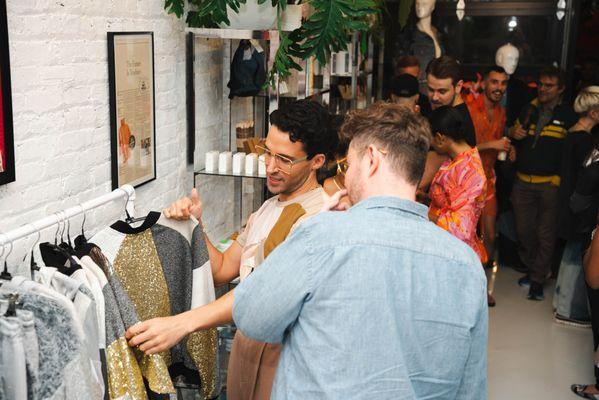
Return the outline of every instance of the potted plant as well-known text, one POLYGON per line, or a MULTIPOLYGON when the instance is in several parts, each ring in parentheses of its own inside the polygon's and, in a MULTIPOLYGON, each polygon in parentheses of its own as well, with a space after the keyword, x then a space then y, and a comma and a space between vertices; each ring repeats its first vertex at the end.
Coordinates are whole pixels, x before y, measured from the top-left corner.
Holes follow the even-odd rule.
MULTIPOLYGON (((287 0, 248 0, 257 2, 258 6, 262 5, 269 1, 277 13, 277 25, 280 37, 280 45, 275 56, 273 69, 269 73, 269 82, 274 82, 275 75, 282 79, 288 77, 291 73, 291 69, 301 70, 300 66, 292 58, 306 59, 313 56, 324 66, 330 53, 346 50, 350 34, 356 32, 368 32, 372 24, 372 17, 380 15, 381 9, 380 0, 299 0, 311 7, 311 14, 303 20, 300 27, 290 32, 284 32, 281 28, 282 13, 286 10, 287 0)), ((247 0, 165 0, 165 9, 179 18, 183 17, 186 5, 188 10, 186 20, 187 24, 191 27, 215 28, 222 25, 231 25, 227 13, 229 8, 237 13, 247 0)))

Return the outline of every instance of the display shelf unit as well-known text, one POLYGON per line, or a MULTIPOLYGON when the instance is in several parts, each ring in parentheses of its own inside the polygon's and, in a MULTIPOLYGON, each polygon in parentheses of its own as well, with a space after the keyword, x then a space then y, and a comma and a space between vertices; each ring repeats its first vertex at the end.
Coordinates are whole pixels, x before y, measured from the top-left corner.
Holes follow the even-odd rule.
POLYGON ((202 175, 216 176, 229 177, 240 178, 261 179, 266 179, 266 175, 253 175, 241 174, 237 174, 230 172, 225 173, 219 172, 209 172, 204 169, 202 169, 194 173, 195 176, 202 175))
POLYGON ((360 47, 360 33, 353 33, 351 40, 351 45, 349 48, 349 55, 351 67, 351 71, 347 73, 339 73, 331 72, 330 77, 331 94, 330 107, 331 112, 339 114, 344 114, 351 109, 362 108, 367 107, 376 101, 382 99, 384 55, 384 40, 382 37, 375 40, 370 35, 367 42, 367 49, 365 54, 362 54, 360 47), (349 97, 342 96, 342 87, 349 87, 349 97))
MULTIPOLYGON (((204 118, 204 116, 196 113, 196 98, 194 77, 201 63, 196 63, 195 56, 196 40, 218 39, 223 41, 224 48, 223 57, 228 53, 231 60, 238 40, 256 40, 264 50, 265 64, 268 72, 273 68, 275 56, 280 43, 278 30, 250 30, 228 29, 187 28, 187 63, 188 135, 189 159, 194 165, 194 186, 202 176, 235 178, 234 187, 235 196, 234 211, 234 227, 239 230, 244 223, 243 219, 247 214, 244 209, 244 185, 254 185, 253 193, 260 193, 259 198, 254 200, 254 209, 250 210, 245 207, 250 212, 260 205, 268 195, 264 182, 265 176, 226 173, 222 174, 217 172, 212 173, 206 172, 204 165, 195 165, 194 161, 203 157, 195 157, 194 152, 196 140, 202 141, 203 137, 196 137, 196 118, 204 118)), ((331 90, 328 66, 320 67, 314 59, 296 61, 303 69, 299 72, 294 72, 293 87, 285 93, 283 84, 275 77, 274 83, 252 97, 252 117, 248 118, 254 121, 254 136, 264 138, 268 129, 268 115, 284 102, 306 98, 320 100, 328 104, 331 90)), ((223 113, 224 118, 221 148, 209 149, 237 152, 235 125, 240 119, 235 114, 234 100, 228 100, 228 117, 223 113)), ((231 67, 224 60, 223 69, 231 67)), ((222 77, 227 80, 227 70, 222 77)))

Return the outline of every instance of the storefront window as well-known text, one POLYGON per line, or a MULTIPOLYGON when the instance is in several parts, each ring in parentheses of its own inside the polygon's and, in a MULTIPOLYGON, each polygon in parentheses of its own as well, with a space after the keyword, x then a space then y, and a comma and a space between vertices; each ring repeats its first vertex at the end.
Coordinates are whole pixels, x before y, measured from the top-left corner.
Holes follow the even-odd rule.
POLYGON ((564 24, 556 19, 555 15, 519 16, 466 16, 460 22, 457 17, 446 16, 439 18, 436 24, 437 29, 443 33, 444 43, 447 53, 455 56, 466 65, 471 64, 485 65, 494 64, 496 50, 503 44, 510 43, 517 47, 520 52, 520 65, 524 67, 533 67, 549 64, 560 60, 562 48, 560 40, 563 36, 564 24))

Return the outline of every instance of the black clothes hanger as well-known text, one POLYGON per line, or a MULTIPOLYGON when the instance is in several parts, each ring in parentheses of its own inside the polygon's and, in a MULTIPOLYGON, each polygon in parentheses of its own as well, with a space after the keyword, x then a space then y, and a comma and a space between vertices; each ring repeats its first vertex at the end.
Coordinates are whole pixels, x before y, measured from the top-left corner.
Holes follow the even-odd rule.
POLYGON ((82 268, 66 250, 59 246, 56 246, 47 242, 39 244, 41 255, 45 265, 56 268, 61 273, 70 276, 77 270, 82 268))
POLYGON ((0 272, 0 280, 12 280, 12 276, 8 271, 7 263, 5 259, 4 265, 4 269, 3 270, 1 274, 0 272))
POLYGON ((15 293, 12 293, 8 294, 8 308, 4 315, 6 317, 12 317, 16 316, 16 310, 18 305, 19 307, 19 295, 15 293))
POLYGON ((45 265, 55 267, 60 267, 64 266, 67 261, 70 258, 70 254, 64 249, 58 245, 53 244, 48 242, 44 242, 39 244, 40 253, 43 261, 45 265))
POLYGON ((60 247, 66 251, 69 255, 74 255, 75 252, 72 245, 70 235, 70 221, 71 220, 67 219, 66 223, 63 224, 63 228, 60 236, 61 242, 58 247, 60 247), (65 242, 64 236, 66 230, 67 235, 67 239, 65 242))
MULTIPOLYGON (((4 260, 4 267, 2 273, 0 273, 0 280, 12 280, 12 276, 8 271, 7 261, 8 257, 11 254, 13 246, 11 241, 10 244, 10 249, 4 260)), ((4 248, 3 246, 3 250, 2 255, 4 252, 4 248)))
MULTIPOLYGON (((30 254, 30 270, 32 279, 35 271, 39 271, 40 269, 38 265, 35 260, 34 253, 35 246, 38 244, 41 237, 41 233, 38 229, 37 233, 38 233, 37 239, 31 249, 30 254)), ((26 253, 23 259, 23 263, 25 262, 27 254, 26 253)))
POLYGON ((86 220, 86 214, 85 210, 82 205, 80 205, 82 210, 83 216, 83 218, 81 228, 81 234, 74 239, 74 247, 76 251, 79 251, 83 245, 84 246, 88 242, 87 238, 86 238, 84 229, 86 220))
POLYGON ((127 196, 127 200, 125 204, 125 211, 126 217, 125 222, 128 224, 132 224, 138 222, 144 221, 147 217, 143 217, 135 218, 131 216, 127 207, 130 201, 130 194, 127 192, 125 192, 127 196))
MULTIPOLYGON (((127 218, 125 221, 118 221, 112 224, 111 228, 119 232, 126 234, 135 234, 143 232, 151 227, 156 224, 160 217, 162 213, 153 211, 148 213, 145 217, 141 218, 136 221, 136 219, 127 218), (138 227, 131 226, 132 223, 144 220, 143 224, 138 227)), ((128 217, 130 215, 127 213, 128 217)))
MULTIPOLYGON (((54 243, 44 242, 39 245, 40 252, 43 261, 45 265, 55 267, 63 266, 70 255, 61 247, 58 242, 58 235, 60 231, 62 224, 63 220, 59 219, 57 229, 55 233, 54 243)), ((62 213, 60 212, 56 214, 58 218, 61 218, 62 213)))

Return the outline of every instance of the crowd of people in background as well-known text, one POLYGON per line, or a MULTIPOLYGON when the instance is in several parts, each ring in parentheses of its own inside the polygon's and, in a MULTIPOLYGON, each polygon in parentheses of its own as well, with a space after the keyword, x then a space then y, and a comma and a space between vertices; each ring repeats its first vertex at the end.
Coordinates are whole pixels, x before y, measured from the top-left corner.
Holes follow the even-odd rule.
MULTIPOLYGON (((502 224, 509 231, 515 231, 516 247, 519 260, 511 266, 524 274, 518 281, 519 285, 528 288, 528 300, 544 300, 544 285, 551 276, 557 279, 553 303, 555 321, 560 324, 593 328, 595 349, 599 342, 599 297, 596 284, 589 275, 593 264, 589 249, 593 232, 597 228, 599 200, 599 129, 599 87, 595 81, 579 87, 573 102, 565 100, 566 80, 564 72, 555 66, 546 67, 539 73, 536 95, 515 114, 520 116, 510 125, 506 119, 506 109, 502 105, 510 77, 501 67, 493 66, 484 73, 480 93, 460 96, 463 80, 458 62, 447 56, 432 60, 427 69, 427 94, 417 92, 418 61, 409 55, 398 60, 397 74, 391 86, 390 100, 402 104, 407 103, 416 112, 421 112, 429 119, 434 137, 432 148, 436 154, 430 156, 427 163, 428 177, 435 175, 430 186, 426 172, 421 183, 421 199, 430 200, 429 218, 471 246, 487 268, 495 265, 498 212, 497 196, 509 200, 502 224), (586 282, 583 259, 586 253, 588 262, 586 282), (450 157, 438 168, 439 157, 450 157), (458 124, 459 114, 450 108, 462 112, 462 124, 458 124), (472 125, 475 133, 473 142, 471 133, 472 125), (449 217, 437 218, 445 212, 449 217), (464 111, 463 102, 467 108, 467 116, 464 111), (557 271, 551 267, 559 264, 557 271)), ((599 388, 595 385, 573 385, 572 390, 582 397, 599 398, 599 388)), ((489 306, 495 305, 495 300, 489 295, 489 306)), ((599 382, 599 369, 595 366, 595 374, 599 382)))
MULTIPOLYGON (((268 190, 274 195, 249 220, 244 232, 224 255, 217 251, 206 236, 215 282, 225 283, 240 275, 242 284, 215 302, 177 316, 147 321, 128 329, 129 344, 151 353, 166 350, 191 332, 234 320, 238 328, 229 364, 228 395, 232 399, 301 398, 362 398, 367 394, 379 398, 486 398, 486 352, 488 308, 497 304, 487 289, 483 268, 497 268, 498 260, 524 274, 515 284, 528 288, 528 300, 543 302, 547 280, 556 272, 555 321, 561 324, 592 327, 596 350, 599 343, 599 238, 593 236, 599 219, 599 86, 582 86, 571 104, 564 96, 566 85, 564 73, 554 65, 540 70, 535 96, 518 110, 506 110, 505 94, 511 78, 502 67, 494 66, 483 72, 480 90, 463 95, 464 77, 459 61, 445 55, 431 61, 426 70, 426 88, 421 88, 419 60, 410 56, 399 59, 388 101, 338 117, 330 116, 322 105, 302 99, 272 113, 270 129, 264 145, 268 190), (554 259, 560 259, 559 273, 551 268, 554 259)), ((202 218, 202 204, 195 190, 190 198, 180 199, 164 212, 169 218, 202 218)), ((595 366, 596 384, 576 384, 570 389, 581 397, 599 399, 599 368, 595 366)))
MULTIPOLYGON (((494 66, 485 70, 479 92, 463 94, 464 78, 458 61, 448 55, 432 60, 426 71, 426 90, 422 94, 418 78, 420 71, 418 59, 412 56, 404 56, 397 60, 396 74, 389 88, 389 100, 428 118, 433 136, 424 174, 420 182, 418 200, 429 206, 429 219, 466 243, 476 252, 485 268, 495 267, 497 251, 509 253, 514 250, 517 256, 510 266, 523 274, 517 284, 528 289, 527 299, 537 301, 544 300, 544 286, 549 278, 557 278, 553 303, 555 323, 593 329, 596 350, 599 342, 599 293, 585 275, 583 259, 589 248, 593 232, 597 228, 599 200, 599 128, 599 86, 590 82, 579 87, 573 102, 565 100, 566 80, 564 72, 553 65, 541 70, 532 99, 518 110, 509 110, 518 118, 508 123, 504 98, 510 77, 502 67, 494 66), (514 239, 514 246, 496 249, 497 223, 514 239), (502 218, 498 221, 498 197, 506 198, 502 218)), ((598 385, 573 385, 571 390, 583 397, 599 398, 598 385)), ((488 293, 488 306, 495 306, 495 299, 488 293)), ((599 368, 595 367, 597 381, 599 386, 599 368)), ((511 258, 498 253, 499 260, 511 258)), ((333 180, 341 180, 339 172, 333 180)), ((333 192, 340 188, 324 188, 333 192)))

